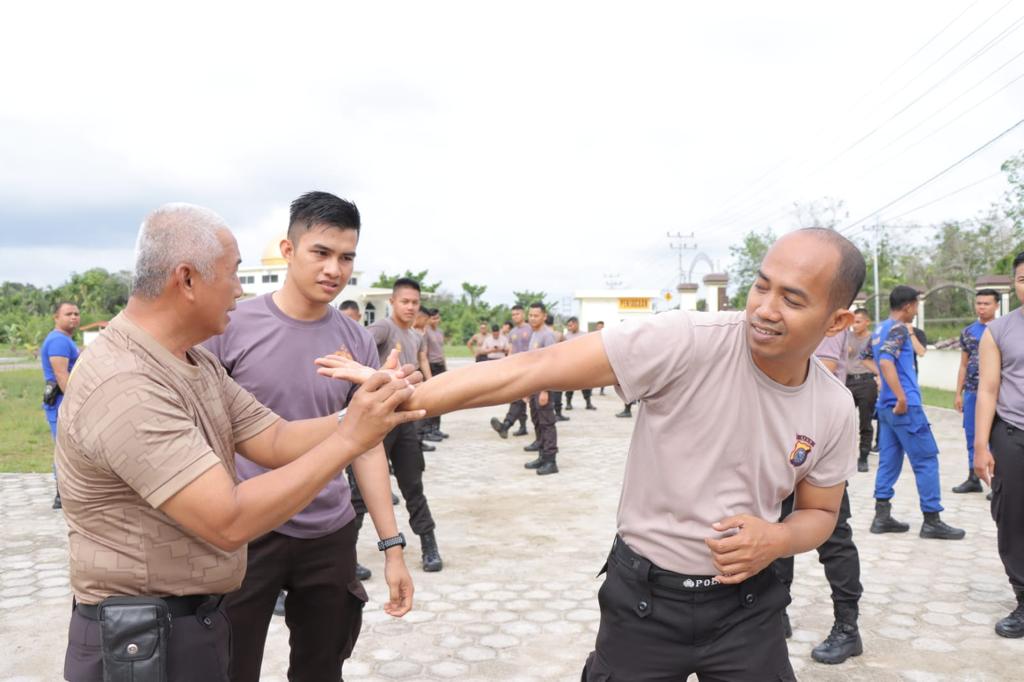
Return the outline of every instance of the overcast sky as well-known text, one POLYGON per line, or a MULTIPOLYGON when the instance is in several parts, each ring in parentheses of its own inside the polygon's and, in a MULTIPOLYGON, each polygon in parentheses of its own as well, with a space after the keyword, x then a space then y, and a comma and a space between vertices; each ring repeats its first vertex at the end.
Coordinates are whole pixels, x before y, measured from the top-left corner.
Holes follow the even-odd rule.
MULTIPOLYGON (((179 2, 156 9, 137 3, 14 3, 4 7, 0 35, 0 279, 53 285, 88 267, 129 268, 135 231, 146 212, 166 201, 188 201, 212 207, 233 225, 246 264, 255 264, 265 243, 286 228, 288 203, 301 192, 319 188, 356 201, 365 221, 356 267, 372 278, 382 271, 425 270, 454 292, 462 281, 488 285, 487 300, 507 303, 514 288, 543 289, 559 299, 577 289, 602 287, 612 273, 626 287, 664 289, 676 285, 677 260, 665 233, 693 231, 699 249, 724 270, 730 245, 751 228, 791 229, 793 202, 843 198, 852 224, 938 172, 1024 118, 1024 77, 1024 23, 1024 1, 926 2, 535 3, 281 3, 271 10, 243 4, 179 2)), ((882 219, 922 222, 974 217, 1006 189, 998 165, 1024 147, 1024 125, 933 184, 881 213, 882 219), (904 216, 907 211, 973 183, 969 189, 904 216)))

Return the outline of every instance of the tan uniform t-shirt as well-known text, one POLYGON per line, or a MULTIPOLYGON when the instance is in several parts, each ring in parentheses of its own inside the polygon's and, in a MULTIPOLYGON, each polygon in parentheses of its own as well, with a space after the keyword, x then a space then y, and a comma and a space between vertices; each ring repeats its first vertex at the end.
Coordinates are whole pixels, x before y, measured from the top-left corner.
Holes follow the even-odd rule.
POLYGON ((83 353, 71 376, 59 421, 55 455, 65 516, 69 529, 70 579, 75 596, 81 603, 96 603, 111 595, 148 595, 157 596, 222 593, 237 589, 245 573, 246 549, 225 553, 186 530, 157 508, 213 466, 224 466, 233 478, 235 444, 253 437, 271 425, 278 417, 232 380, 211 353, 197 346, 188 351, 189 364, 181 361, 121 314, 83 353))
POLYGON ((788 387, 774 382, 754 365, 747 339, 747 326, 744 312, 698 313, 674 311, 604 329, 602 339, 624 401, 641 401, 627 460, 618 516, 618 531, 628 546, 662 568, 691 575, 717 575, 704 539, 719 536, 710 525, 733 515, 748 514, 773 522, 780 517, 781 503, 804 477, 814 486, 829 487, 845 481, 855 470, 857 451, 857 421, 850 392, 814 357, 802 386, 788 387))

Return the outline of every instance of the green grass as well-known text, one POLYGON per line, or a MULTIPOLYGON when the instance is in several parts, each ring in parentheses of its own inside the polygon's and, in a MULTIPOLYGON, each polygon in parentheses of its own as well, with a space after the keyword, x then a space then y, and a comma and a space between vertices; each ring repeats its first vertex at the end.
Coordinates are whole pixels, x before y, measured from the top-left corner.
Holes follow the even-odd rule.
POLYGON ((921 387, 922 400, 925 405, 953 409, 954 405, 955 392, 950 390, 941 389, 926 387, 921 387))
POLYGON ((47 472, 51 470, 53 458, 53 444, 46 418, 41 406, 43 383, 41 369, 0 371, 0 473, 47 472))
POLYGON ((444 348, 445 357, 471 357, 471 354, 468 348, 464 345, 446 345, 444 348))

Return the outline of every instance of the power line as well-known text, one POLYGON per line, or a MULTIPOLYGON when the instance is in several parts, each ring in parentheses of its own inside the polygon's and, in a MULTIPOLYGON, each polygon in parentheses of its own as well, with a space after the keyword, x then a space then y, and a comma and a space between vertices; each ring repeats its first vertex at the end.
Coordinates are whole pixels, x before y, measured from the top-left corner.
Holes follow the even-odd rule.
POLYGON ((998 177, 1002 176, 1002 172, 999 171, 976 181, 940 196, 934 199, 902 213, 888 218, 888 220, 894 221, 916 212, 919 210, 940 202, 948 198, 998 177))
POLYGON ((1005 130, 952 164, 905 193, 867 214, 863 217, 846 226, 840 233, 844 234, 864 221, 910 196, 968 160, 1017 128, 1024 124, 1024 117, 1005 130))

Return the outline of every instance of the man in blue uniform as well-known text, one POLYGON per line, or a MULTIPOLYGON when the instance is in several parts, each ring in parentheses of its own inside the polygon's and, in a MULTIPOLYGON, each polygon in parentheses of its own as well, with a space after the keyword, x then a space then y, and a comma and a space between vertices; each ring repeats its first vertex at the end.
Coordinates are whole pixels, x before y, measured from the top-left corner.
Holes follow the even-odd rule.
POLYGON ((967 445, 969 468, 968 478, 962 483, 952 488, 953 493, 983 492, 983 487, 973 468, 974 456, 975 410, 976 405, 979 373, 979 344, 987 326, 994 318, 999 305, 999 293, 992 289, 984 289, 977 292, 975 299, 975 309, 978 319, 964 329, 960 334, 961 362, 958 372, 956 394, 954 405, 957 410, 963 414, 963 425, 967 445))
MULTIPOLYGON (((44 392, 43 407, 50 429, 52 438, 56 438, 58 412, 70 374, 79 355, 79 351, 72 337, 80 324, 80 311, 74 303, 63 301, 56 304, 53 317, 55 325, 42 344, 39 355, 46 384, 44 392)), ((62 509, 62 503, 58 486, 52 506, 53 509, 62 509)))
POLYGON ((917 377, 914 367, 915 350, 912 341, 912 322, 918 311, 918 291, 909 286, 897 285, 890 294, 890 317, 879 325, 872 337, 870 350, 883 379, 878 403, 880 455, 875 487, 876 513, 870 529, 871 533, 907 532, 910 526, 891 518, 891 500, 894 495, 894 485, 901 473, 904 453, 909 457, 914 473, 924 520, 919 533, 922 538, 941 539, 963 539, 966 531, 949 526, 940 519, 941 505, 938 460, 938 447, 923 409, 917 377))

